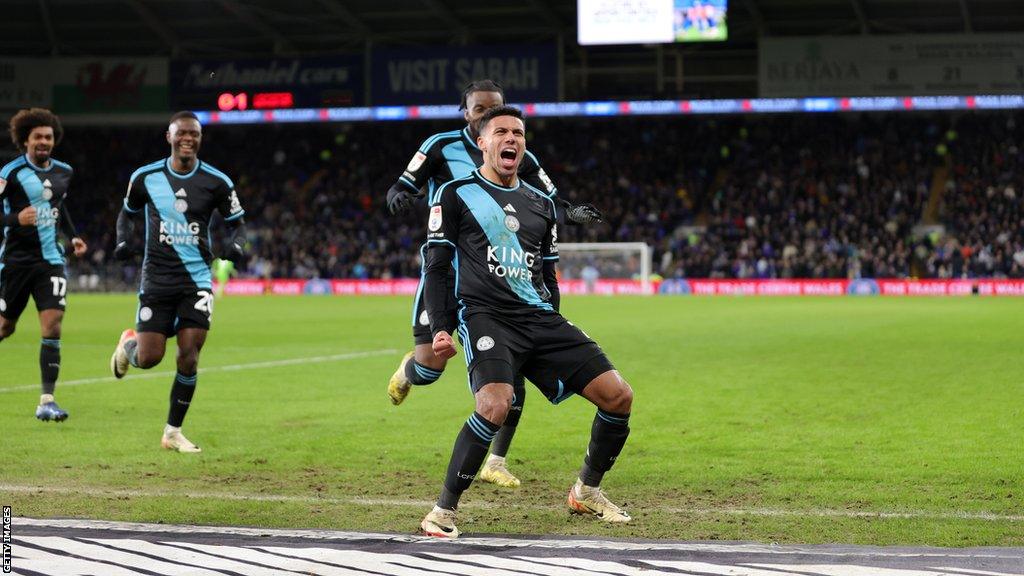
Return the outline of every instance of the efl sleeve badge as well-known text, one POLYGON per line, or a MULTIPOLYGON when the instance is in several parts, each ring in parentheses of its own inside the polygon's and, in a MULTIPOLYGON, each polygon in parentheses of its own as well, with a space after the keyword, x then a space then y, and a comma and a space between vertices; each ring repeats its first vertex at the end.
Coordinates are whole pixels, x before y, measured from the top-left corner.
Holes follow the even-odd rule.
POLYGON ((434 205, 431 209, 428 225, 429 231, 434 232, 440 230, 442 223, 442 207, 439 205, 434 205))

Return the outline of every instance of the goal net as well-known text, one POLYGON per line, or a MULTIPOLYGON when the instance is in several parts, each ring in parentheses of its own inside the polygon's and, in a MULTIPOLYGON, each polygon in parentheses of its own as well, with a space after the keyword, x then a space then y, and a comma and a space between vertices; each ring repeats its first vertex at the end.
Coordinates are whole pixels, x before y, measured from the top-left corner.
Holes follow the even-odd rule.
POLYGON ((605 294, 628 293, 651 294, 651 247, 644 242, 623 242, 619 243, 559 243, 559 272, 560 286, 565 286, 570 293, 601 293, 605 294))

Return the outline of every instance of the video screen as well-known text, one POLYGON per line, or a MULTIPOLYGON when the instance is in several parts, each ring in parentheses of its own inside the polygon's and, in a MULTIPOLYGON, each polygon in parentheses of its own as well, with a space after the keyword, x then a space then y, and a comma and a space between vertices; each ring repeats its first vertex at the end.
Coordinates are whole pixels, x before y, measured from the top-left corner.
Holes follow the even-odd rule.
POLYGON ((578 0, 578 44, 583 45, 632 44, 649 44, 683 42, 720 41, 727 39, 727 0, 578 0))
POLYGON ((727 5, 727 0, 674 0, 673 15, 673 34, 676 42, 720 41, 727 39, 727 25, 726 21, 727 5))

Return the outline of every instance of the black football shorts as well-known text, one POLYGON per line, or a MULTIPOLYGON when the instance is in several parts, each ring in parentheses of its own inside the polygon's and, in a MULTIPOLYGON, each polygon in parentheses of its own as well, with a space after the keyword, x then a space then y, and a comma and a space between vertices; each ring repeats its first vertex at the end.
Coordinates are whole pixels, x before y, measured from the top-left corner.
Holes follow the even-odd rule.
POLYGON ((67 280, 63 266, 46 263, 31 265, 7 265, 0 269, 0 315, 10 320, 17 320, 23 312, 31 295, 38 311, 53 309, 64 311, 66 304, 67 280))
POLYGON ((542 311, 526 315, 505 317, 491 312, 478 312, 468 311, 457 331, 467 360, 471 388, 474 393, 486 384, 494 382, 512 383, 514 374, 521 373, 528 379, 553 403, 557 404, 574 393, 579 394, 595 377, 615 368, 600 347, 581 330, 556 312, 542 311))
POLYGON ((139 303, 136 319, 136 332, 160 332, 167 336, 174 336, 180 329, 191 328, 210 329, 213 309, 213 293, 208 290, 187 289, 177 293, 156 295, 145 293, 139 295, 139 303))

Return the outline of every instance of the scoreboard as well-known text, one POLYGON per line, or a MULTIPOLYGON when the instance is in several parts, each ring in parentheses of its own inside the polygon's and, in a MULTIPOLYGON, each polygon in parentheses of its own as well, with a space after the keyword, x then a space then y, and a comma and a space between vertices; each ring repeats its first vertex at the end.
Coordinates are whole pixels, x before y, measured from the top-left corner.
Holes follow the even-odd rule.
POLYGON ((222 111, 257 109, 283 109, 295 107, 295 98, 293 92, 258 92, 254 93, 246 92, 223 92, 217 98, 216 109, 222 111))

